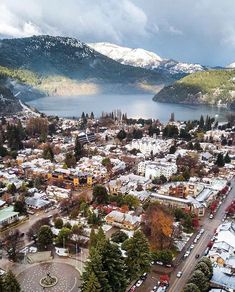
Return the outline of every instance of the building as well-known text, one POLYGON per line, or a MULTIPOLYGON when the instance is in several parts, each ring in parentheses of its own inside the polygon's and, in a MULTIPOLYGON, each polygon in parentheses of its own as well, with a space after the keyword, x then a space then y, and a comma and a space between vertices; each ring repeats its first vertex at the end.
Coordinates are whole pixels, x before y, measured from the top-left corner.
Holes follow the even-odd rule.
POLYGON ((125 213, 123 213, 119 211, 115 210, 113 211, 111 211, 105 218, 106 223, 117 227, 122 228, 129 230, 132 230, 137 228, 140 224, 141 220, 139 216, 135 216, 130 213, 131 212, 125 213))
POLYGON ((164 162, 158 161, 160 162, 152 162, 146 161, 144 162, 140 162, 138 165, 138 172, 144 174, 147 179, 159 178, 159 177, 163 175, 167 178, 170 178, 173 174, 177 173, 177 165, 174 163, 164 162))
POLYGON ((11 206, 4 208, 0 209, 0 228, 3 228, 10 224, 11 224, 19 220, 19 212, 15 212, 13 206, 11 206))

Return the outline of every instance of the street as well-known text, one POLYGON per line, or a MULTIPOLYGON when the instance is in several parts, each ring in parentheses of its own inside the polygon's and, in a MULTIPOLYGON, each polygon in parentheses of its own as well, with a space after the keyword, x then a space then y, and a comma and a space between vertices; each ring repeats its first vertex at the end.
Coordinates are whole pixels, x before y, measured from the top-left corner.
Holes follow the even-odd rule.
MULTIPOLYGON (((195 265, 200 258, 196 260, 195 256, 198 254, 202 257, 209 242, 213 235, 216 228, 222 223, 221 220, 224 216, 226 209, 235 198, 235 179, 233 179, 231 183, 232 190, 231 190, 222 204, 219 208, 214 218, 209 220, 209 216, 207 213, 200 223, 203 227, 205 231, 194 247, 190 254, 186 259, 182 259, 184 252, 181 252, 180 259, 176 261, 180 264, 170 273, 169 269, 165 269, 165 272, 161 272, 162 267, 153 266, 146 280, 136 291, 143 292, 150 291, 157 283, 161 274, 170 274, 170 285, 168 289, 169 292, 181 292, 183 288, 187 282, 193 270, 195 265), (177 278, 176 276, 179 271, 183 271, 181 278, 177 278), (157 273, 156 269, 159 270, 157 273)), ((187 243, 183 250, 186 251, 193 242, 195 234, 187 243)))
POLYGON ((213 235, 216 228, 222 223, 221 221, 225 213, 225 211, 229 204, 234 200, 235 196, 235 189, 234 191, 235 183, 235 179, 233 179, 231 183, 232 189, 227 196, 225 200, 218 210, 215 216, 212 220, 206 215, 203 221, 202 221, 205 231, 203 235, 199 241, 195 246, 188 258, 181 263, 174 271, 171 275, 170 281, 169 292, 182 291, 182 290, 189 278, 193 270, 196 263, 200 259, 195 259, 196 254, 203 256, 204 251, 207 247, 208 243, 213 235), (176 275, 178 271, 182 271, 183 273, 181 278, 177 278, 176 275))

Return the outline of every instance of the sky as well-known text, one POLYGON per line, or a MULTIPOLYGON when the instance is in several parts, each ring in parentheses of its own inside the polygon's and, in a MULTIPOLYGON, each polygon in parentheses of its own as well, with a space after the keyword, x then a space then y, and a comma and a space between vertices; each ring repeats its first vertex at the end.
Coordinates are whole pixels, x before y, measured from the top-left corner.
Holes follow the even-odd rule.
POLYGON ((171 58, 175 60, 212 66, 225 66, 235 61, 235 0, 19 0, 0 0, 0 38, 25 37, 33 35, 45 34, 74 37, 84 42, 108 42, 132 48, 143 48, 154 52, 164 58, 171 58))

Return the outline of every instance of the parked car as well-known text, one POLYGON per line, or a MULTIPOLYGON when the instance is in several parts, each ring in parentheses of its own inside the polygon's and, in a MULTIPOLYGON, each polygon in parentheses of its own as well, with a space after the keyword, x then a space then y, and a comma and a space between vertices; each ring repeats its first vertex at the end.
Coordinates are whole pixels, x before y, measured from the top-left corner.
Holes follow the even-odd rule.
POLYGON ((191 244, 190 249, 191 250, 196 246, 193 244, 191 244))
POLYGON ((176 276, 178 277, 176 278, 180 278, 182 275, 182 271, 179 271, 176 276))
POLYGON ((163 262, 159 261, 154 262, 159 265, 163 265, 163 262))
POLYGON ((147 273, 146 272, 139 278, 144 281, 145 281, 147 277, 147 273))
POLYGON ((140 287, 142 285, 143 281, 142 279, 141 279, 137 281, 135 285, 136 287, 140 287))
POLYGON ((210 214, 209 219, 213 219, 214 217, 214 215, 212 214, 210 214))

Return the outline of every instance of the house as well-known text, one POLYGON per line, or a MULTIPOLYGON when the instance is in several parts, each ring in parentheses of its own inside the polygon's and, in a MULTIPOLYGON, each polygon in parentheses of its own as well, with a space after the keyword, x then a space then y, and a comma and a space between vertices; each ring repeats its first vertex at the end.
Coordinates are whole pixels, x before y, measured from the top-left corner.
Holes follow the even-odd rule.
POLYGON ((35 196, 33 197, 27 197, 25 200, 26 205, 30 208, 37 209, 43 209, 49 206, 51 203, 50 201, 43 199, 39 197, 35 197, 35 196))
POLYGON ((7 207, 0 209, 0 228, 2 228, 19 220, 19 212, 15 212, 13 206, 8 206, 10 207, 7 207))
POLYGON ((131 230, 135 229, 140 225, 141 219, 139 216, 132 215, 130 212, 124 213, 121 212, 117 210, 112 210, 105 218, 105 220, 107 224, 110 224, 117 227, 129 230, 131 230))

